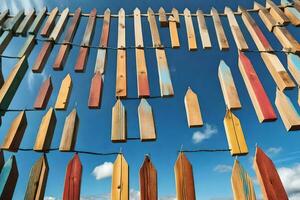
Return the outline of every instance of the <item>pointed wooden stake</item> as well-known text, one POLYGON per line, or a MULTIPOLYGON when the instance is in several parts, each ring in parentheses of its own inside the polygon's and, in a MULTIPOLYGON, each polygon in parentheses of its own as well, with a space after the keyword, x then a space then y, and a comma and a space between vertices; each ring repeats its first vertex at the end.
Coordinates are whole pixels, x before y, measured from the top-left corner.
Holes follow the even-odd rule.
POLYGON ((148 156, 145 156, 145 158, 143 164, 140 169, 140 196, 141 200, 157 200, 158 197, 157 192, 157 173, 155 167, 148 156))
POLYGON ((160 26, 163 27, 167 27, 168 26, 168 22, 167 17, 165 11, 163 7, 160 7, 159 12, 158 10, 159 14, 159 18, 160 26))
POLYGON ((112 123, 111 138, 112 142, 126 142, 126 113, 125 109, 120 100, 121 99, 118 99, 112 110, 112 123))
POLYGON ((179 48, 180 46, 179 38, 177 28, 177 24, 174 18, 175 17, 170 16, 169 19, 169 26, 170 36, 172 48, 179 48))
POLYGON ((141 14, 139 9, 137 7, 134 11, 134 24, 135 40, 135 47, 138 48, 142 48, 144 47, 143 38, 142 29, 141 18, 141 14))
POLYGON ((191 127, 203 126, 203 122, 202 118, 199 104, 197 95, 193 92, 191 88, 188 88, 184 100, 186 112, 187 117, 188 125, 191 129, 191 127))
POLYGON ((32 68, 32 71, 35 73, 40 73, 42 72, 47 61, 54 46, 54 43, 51 41, 47 41, 43 43, 43 46, 36 59, 34 64, 32 68))
POLYGON ((111 193, 111 200, 128 200, 129 198, 129 170, 128 165, 125 159, 122 154, 119 154, 116 159, 113 166, 112 182, 111 193))
POLYGON ((150 8, 149 7, 147 12, 148 16, 148 20, 150 28, 152 40, 153 47, 156 48, 162 48, 163 46, 161 42, 159 33, 156 21, 155 15, 152 9, 150 8))
POLYGON ((156 134, 154 120, 151 106, 150 106, 146 100, 146 99, 142 98, 140 103, 138 107, 139 126, 140 130, 140 135, 141 141, 156 140, 156 134))
POLYGON ((273 32, 277 39, 278 39, 282 46, 284 51, 296 53, 300 53, 300 45, 298 42, 285 27, 274 27, 273 32))
POLYGON ((52 30, 53 30, 55 23, 55 19, 58 14, 59 11, 57 7, 55 8, 51 11, 49 16, 48 17, 47 21, 46 21, 44 26, 41 31, 40 35, 43 37, 48 37, 52 30))
POLYGON ((197 18, 199 30, 202 43, 203 49, 211 48, 211 43, 209 34, 208 29, 206 25, 205 18, 202 11, 201 10, 197 10, 197 18))
POLYGON ((33 9, 28 12, 28 13, 22 21, 16 31, 16 34, 20 34, 21 35, 26 36, 26 32, 28 28, 32 23, 35 17, 35 10, 33 9))
POLYGON ((61 85, 57 98, 55 105, 55 109, 60 110, 65 110, 67 108, 72 88, 72 80, 70 74, 67 74, 67 75, 62 82, 61 85))
POLYGON ((103 84, 102 75, 101 76, 100 72, 96 72, 98 73, 95 73, 92 79, 91 83, 89 96, 88 105, 89 108, 99 108, 101 103, 101 97, 103 84))
POLYGON ((23 46, 18 54, 18 57, 22 57, 24 56, 29 57, 30 54, 36 43, 35 39, 35 35, 29 35, 28 34, 27 39, 23 46))
POLYGON ((184 11, 184 16, 186 27, 187 36, 189 49, 190 51, 195 50, 197 50, 197 42, 196 40, 194 28, 191 15, 190 10, 186 8, 184 11))
POLYGON ((2 27, 4 30, 9 31, 13 33, 15 33, 23 19, 25 15, 24 16, 24 11, 23 9, 19 11, 13 18, 8 18, 10 19, 6 20, 2 27))
POLYGON ((0 199, 6 200, 7 199, 12 199, 15 188, 19 174, 15 157, 13 154, 5 163, 2 170, 1 169, 0 178, 0 199))
POLYGON ((60 17, 55 26, 49 37, 50 40, 57 41, 59 38, 63 30, 65 25, 67 22, 69 14, 69 9, 67 8, 65 8, 61 14, 60 17))
POLYGON ((270 8, 270 13, 276 21, 280 24, 284 25, 288 23, 289 21, 289 19, 284 14, 282 10, 276 5, 275 4, 274 2, 270 0, 266 0, 266 8, 270 8))
POLYGON ((268 10, 269 9, 267 9, 260 4, 256 2, 254 2, 254 7, 252 7, 256 10, 258 10, 258 13, 263 22, 267 28, 270 32, 274 30, 273 29, 274 27, 279 25, 272 16, 268 10))
POLYGON ((181 26, 180 25, 180 19, 178 10, 176 8, 172 8, 172 12, 171 10, 172 15, 174 18, 177 24, 177 27, 181 26))
POLYGON ((45 109, 47 106, 49 100, 52 93, 53 89, 51 78, 50 76, 49 78, 45 80, 43 84, 41 86, 38 94, 35 101, 34 106, 35 109, 45 109))
POLYGON ((150 95, 150 89, 148 80, 148 76, 146 63, 144 49, 137 49, 137 48, 135 49, 136 55, 136 60, 137 78, 138 96, 141 97, 149 97, 150 95))
POLYGON ((125 27, 126 29, 125 23, 126 19, 125 21, 125 11, 122 7, 119 11, 118 16, 118 44, 117 44, 119 49, 123 49, 126 48, 126 32, 125 27))
POLYGON ((287 56, 288 68, 291 74, 295 80, 299 87, 300 83, 300 60, 299 56, 292 53, 288 53, 287 56))
POLYGON ((226 37, 225 32, 222 25, 221 20, 217 11, 215 8, 213 8, 211 9, 211 13, 213 20, 215 29, 217 37, 220 50, 224 50, 229 49, 229 45, 226 37))
POLYGON ((42 23, 46 16, 47 8, 45 7, 43 7, 39 12, 33 22, 28 31, 29 34, 37 35, 39 29, 42 24, 42 23))
MULTIPOLYGON (((289 19, 291 23, 295 26, 300 26, 300 12, 294 7, 293 7, 288 6, 284 8, 284 13, 289 19)), ((290 4, 290 2, 286 0, 281 0, 281 4, 290 4)))
POLYGON ((118 49, 117 52, 117 65, 116 82, 116 97, 118 97, 123 98, 127 96, 127 81, 126 64, 126 50, 124 49, 118 49))

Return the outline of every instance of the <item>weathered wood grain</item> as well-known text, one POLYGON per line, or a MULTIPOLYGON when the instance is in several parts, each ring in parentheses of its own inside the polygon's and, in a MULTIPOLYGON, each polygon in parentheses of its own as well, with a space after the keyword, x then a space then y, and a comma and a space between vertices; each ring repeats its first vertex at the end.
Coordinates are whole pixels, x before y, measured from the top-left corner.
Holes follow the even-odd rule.
POLYGON ((217 11, 215 8, 212 8, 211 11, 211 13, 215 29, 217 37, 220 50, 224 50, 229 49, 229 44, 226 37, 225 32, 222 25, 221 20, 217 11))
POLYGON ((69 9, 67 8, 65 8, 61 14, 60 17, 57 22, 54 28, 49 37, 49 39, 54 41, 56 42, 59 38, 61 34, 64 29, 64 27, 67 22, 69 14, 69 9))
POLYGON ((67 108, 72 88, 72 80, 70 74, 67 74, 63 81, 62 81, 61 85, 57 98, 55 105, 55 109, 60 110, 65 110, 67 108))
POLYGON ((58 14, 59 11, 57 7, 55 7, 50 13, 44 25, 44 26, 41 31, 40 34, 43 37, 48 37, 49 35, 53 29, 55 24, 55 19, 58 14))
POLYGON ((162 27, 166 27, 168 26, 168 22, 167 17, 165 11, 163 7, 160 7, 159 12, 158 10, 159 16, 159 20, 161 28, 162 27))
POLYGON ((43 84, 41 86, 38 94, 35 101, 34 106, 35 109, 44 109, 46 108, 51 95, 53 90, 53 87, 51 77, 49 77, 49 78, 45 80, 43 84))
POLYGON ((102 76, 100 72, 96 72, 98 73, 95 73, 92 79, 91 83, 89 96, 88 103, 88 107, 91 108, 99 108, 101 103, 101 98, 103 81, 102 76))
POLYGON ((256 2, 254 2, 254 7, 252 7, 256 10, 258 10, 258 14, 265 25, 270 32, 274 30, 272 29, 276 26, 281 25, 276 21, 275 20, 270 13, 269 10, 264 7, 260 4, 256 2))
POLYGON ((117 63, 116 82, 116 88, 115 93, 117 98, 118 97, 123 98, 127 96, 127 82, 126 57, 126 50, 124 49, 118 49, 117 52, 117 63))
POLYGON ((5 30, 10 31, 14 33, 15 33, 22 21, 25 15, 24 16, 24 11, 23 9, 21 10, 12 18, 8 18, 4 23, 2 27, 5 30))
POLYGON ((186 27, 187 36, 189 49, 190 51, 198 49, 197 48, 197 42, 196 40, 194 28, 191 14, 189 9, 185 8, 184 12, 184 16, 186 27))
POLYGON ((141 200, 156 200, 158 199, 157 186, 157 173, 155 167, 152 163, 149 157, 150 156, 145 156, 145 157, 142 167, 141 165, 139 176, 140 174, 140 196, 141 200))
POLYGON ((13 197, 13 195, 15 188, 19 175, 16 159, 14 155, 12 155, 5 163, 5 164, 2 169, 0 175, 0 199, 6 200, 14 198, 13 197))
POLYGON ((157 140, 156 139, 156 133, 154 119, 151 106, 149 104, 146 100, 147 99, 142 98, 140 103, 138 107, 138 115, 139 121, 140 137, 141 141, 157 140))
POLYGON ((125 23, 126 19, 125 21, 125 11, 122 7, 119 11, 118 16, 118 41, 117 45, 119 49, 123 49, 126 48, 126 32, 125 27, 126 29, 125 23))
POLYGON ((135 49, 136 55, 136 62, 137 78, 138 96, 141 97, 149 97, 150 95, 150 89, 149 85, 147 69, 145 55, 144 49, 137 49, 137 48, 135 49))
POLYGON ((288 51, 286 52, 300 53, 300 45, 294 36, 284 27, 274 27, 273 32, 276 37, 281 44, 283 48, 283 50, 288 51))
POLYGON ((178 27, 180 26, 180 19, 178 10, 176 8, 172 8, 171 12, 173 17, 174 17, 175 20, 177 24, 177 28, 178 27))
POLYGON ((185 95, 184 100, 185 108, 187 117, 188 125, 191 129, 191 127, 203 126, 203 122, 201 113, 198 99, 197 94, 193 92, 191 88, 189 87, 185 95))
POLYGON ((172 48, 179 48, 180 46, 179 37, 178 35, 177 24, 174 18, 175 17, 170 16, 169 19, 169 28, 170 34, 171 44, 172 48))
POLYGON ((18 57, 22 57, 24 56, 29 57, 30 54, 36 43, 35 38, 35 36, 34 35, 31 35, 27 36, 27 37, 26 41, 18 54, 18 57))
POLYGON ((287 55, 287 59, 288 67, 289 71, 298 85, 299 87, 300 83, 300 59, 298 55, 292 53, 288 53, 287 55))
POLYGON ((163 46, 160 39, 160 36, 157 25, 155 15, 152 9, 150 8, 149 7, 147 12, 148 16, 148 20, 150 28, 151 35, 153 47, 156 48, 162 48, 163 46))
POLYGON ((272 1, 270 0, 266 0, 266 8, 268 8, 271 10, 269 11, 271 15, 272 15, 275 20, 276 21, 280 24, 284 25, 288 23, 289 21, 289 19, 285 15, 281 9, 272 1))
POLYGON ((32 68, 32 72, 36 73, 40 73, 42 72, 47 61, 53 48, 54 44, 52 41, 47 41, 43 43, 43 46, 36 59, 34 64, 32 68))
POLYGON ((35 35, 37 34, 39 29, 42 24, 42 23, 46 16, 47 8, 45 7, 43 7, 39 12, 35 18, 28 31, 29 34, 33 34, 35 35))
POLYGON ((0 37, 0 54, 2 54, 8 45, 11 40, 12 40, 13 36, 12 32, 10 31, 4 31, 0 37))
POLYGON ((116 159, 113 166, 112 182, 111 193, 111 200, 129 200, 129 170, 127 162, 123 156, 122 154, 119 154, 116 159))
POLYGON ((112 121, 111 138, 112 142, 125 142, 126 140, 126 112, 124 107, 119 98, 116 103, 112 109, 112 121))
POLYGON ((137 7, 134 11, 134 25, 135 41, 135 47, 138 48, 142 48, 144 47, 143 36, 142 30, 141 15, 140 11, 137 7))
POLYGON ((33 9, 31 10, 30 10, 23 20, 18 27, 16 31, 16 34, 26 35, 27 30, 32 23, 35 17, 35 10, 33 9))
MULTIPOLYGON (((290 22, 295 26, 300 26, 300 12, 294 7, 293 7, 288 6, 284 8, 284 14, 288 17, 290 22)), ((290 2, 286 0, 281 0, 281 4, 285 5, 290 4, 290 2)))

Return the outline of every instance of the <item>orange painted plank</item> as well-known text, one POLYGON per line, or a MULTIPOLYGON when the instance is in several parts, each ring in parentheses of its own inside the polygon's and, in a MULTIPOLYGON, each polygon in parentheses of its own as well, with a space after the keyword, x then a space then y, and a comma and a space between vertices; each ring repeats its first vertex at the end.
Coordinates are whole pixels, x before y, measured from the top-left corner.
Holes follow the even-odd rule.
POLYGON ((141 165, 139 176, 140 174, 140 196, 141 200, 156 200, 158 199, 157 188, 157 173, 155 167, 152 163, 149 157, 150 156, 145 156, 145 157, 142 167, 141 165))
POLYGON ((49 100, 52 93, 53 88, 51 78, 50 76, 49 78, 45 80, 43 84, 41 86, 38 94, 35 101, 34 106, 35 109, 45 109, 47 106, 49 100))

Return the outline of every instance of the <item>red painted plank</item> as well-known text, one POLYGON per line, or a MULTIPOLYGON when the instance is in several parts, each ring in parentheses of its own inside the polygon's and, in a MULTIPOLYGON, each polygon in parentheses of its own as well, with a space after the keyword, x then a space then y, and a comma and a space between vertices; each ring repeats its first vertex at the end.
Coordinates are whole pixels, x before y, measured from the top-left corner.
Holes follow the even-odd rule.
POLYGON ((104 11, 104 16, 102 30, 99 46, 104 47, 102 48, 107 47, 109 35, 110 23, 110 16, 111 14, 109 9, 106 9, 105 13, 104 11))
POLYGON ((100 72, 96 72, 98 73, 95 73, 91 83, 90 90, 88 106, 90 108, 99 108, 101 103, 102 83, 102 76, 100 72))
POLYGON ((48 41, 46 42, 44 42, 42 49, 38 55, 34 65, 32 68, 32 71, 36 73, 38 73, 42 72, 43 69, 53 48, 54 44, 52 42, 48 41))
POLYGON ((147 155, 144 160, 144 162, 141 168, 140 169, 140 196, 141 200, 157 200, 157 174, 156 170, 149 157, 147 155))
POLYGON ((63 70, 63 67, 66 61, 68 55, 71 48, 72 47, 68 44, 62 44, 60 48, 57 56, 54 63, 53 68, 55 70, 63 70))
POLYGON ((89 47, 81 47, 80 50, 79 55, 77 59, 77 61, 75 67, 75 71, 78 72, 84 72, 86 63, 88 58, 89 51, 89 47))
POLYGON ((40 35, 44 37, 48 37, 50 33, 53 29, 55 24, 55 19, 58 14, 59 11, 57 7, 55 8, 51 11, 49 16, 42 30, 41 31, 40 35))
POLYGON ((38 95, 36 98, 36 100, 34 106, 35 109, 44 109, 46 108, 50 97, 53 89, 51 78, 50 76, 45 82, 44 80, 44 82, 40 88, 38 95))

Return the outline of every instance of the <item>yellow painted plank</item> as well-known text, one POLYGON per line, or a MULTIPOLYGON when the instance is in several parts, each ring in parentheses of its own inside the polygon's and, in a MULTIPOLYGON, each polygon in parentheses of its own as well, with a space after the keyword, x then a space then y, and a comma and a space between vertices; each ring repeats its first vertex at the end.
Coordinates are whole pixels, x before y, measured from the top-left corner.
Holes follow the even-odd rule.
POLYGON ((61 85, 57 98, 55 106, 55 109, 60 110, 65 110, 67 108, 69 99, 71 93, 72 87, 72 80, 70 74, 67 74, 63 81, 62 81, 61 85))
POLYGON ((196 94, 196 93, 193 92, 191 88, 188 88, 184 100, 186 112, 188 124, 189 127, 193 127, 202 126, 203 124, 203 122, 200 109, 198 98, 196 94))
POLYGON ((191 14, 189 9, 185 8, 187 9, 184 9, 184 16, 186 28, 188 43, 189 49, 190 51, 198 49, 197 48, 197 44, 195 34, 192 18, 191 14))
POLYGON ((128 200, 129 198, 129 170, 127 162, 122 154, 119 154, 116 159, 113 166, 112 182, 111 193, 111 200, 128 200))
POLYGON ((124 107, 120 99, 118 99, 116 103, 112 109, 112 121, 111 138, 112 142, 125 142, 126 140, 126 112, 124 107))

